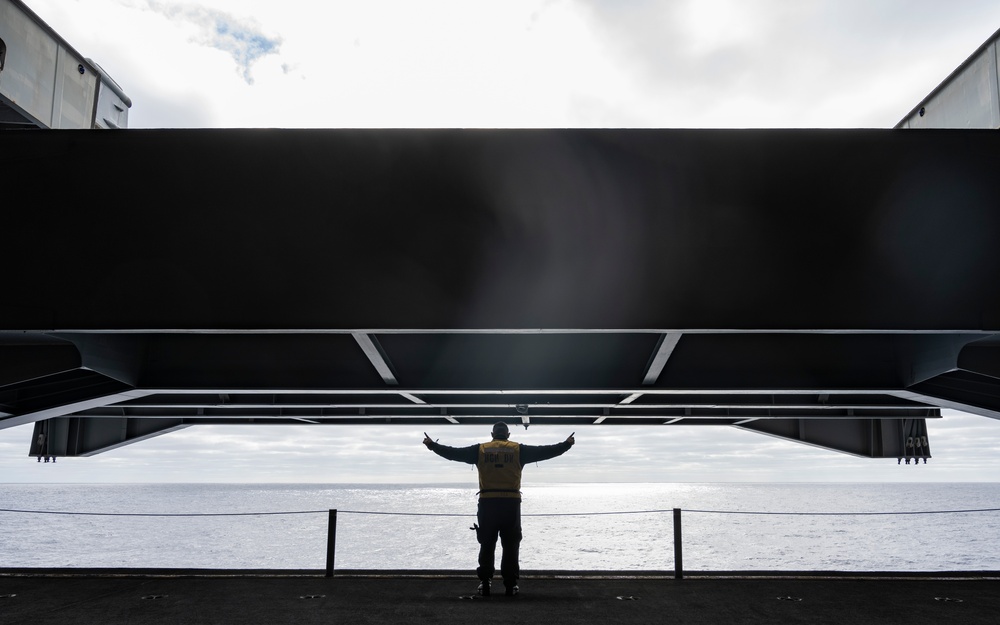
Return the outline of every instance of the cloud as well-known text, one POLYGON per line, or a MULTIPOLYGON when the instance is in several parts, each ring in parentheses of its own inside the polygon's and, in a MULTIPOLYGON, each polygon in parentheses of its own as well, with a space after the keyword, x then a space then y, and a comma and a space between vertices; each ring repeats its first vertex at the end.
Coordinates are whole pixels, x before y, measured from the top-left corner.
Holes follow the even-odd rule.
POLYGON ((251 74, 252 65, 264 57, 273 54, 277 55, 282 42, 281 37, 270 37, 264 34, 260 25, 251 18, 241 18, 225 12, 190 4, 178 4, 163 2, 156 0, 147 0, 150 9, 174 21, 185 22, 196 27, 196 35, 191 39, 197 43, 228 53, 236 63, 239 72, 247 84, 253 84, 254 80, 251 74))
POLYGON ((645 117, 653 125, 696 127, 890 127, 991 35, 1000 17, 1000 10, 993 2, 975 1, 949 4, 902 0, 789 3, 781 0, 695 0, 615 2, 611 0, 578 0, 588 14, 595 38, 602 40, 615 65, 631 75, 633 100, 628 109, 645 117))
POLYGON ((780 0, 511 0, 501 3, 471 3, 458 0, 339 2, 232 0, 30 0, 31 7, 84 54, 99 61, 133 98, 130 126, 143 127, 885 127, 893 125, 993 32, 1000 19, 1000 5, 985 0, 951 3, 917 0, 784 2, 780 0))

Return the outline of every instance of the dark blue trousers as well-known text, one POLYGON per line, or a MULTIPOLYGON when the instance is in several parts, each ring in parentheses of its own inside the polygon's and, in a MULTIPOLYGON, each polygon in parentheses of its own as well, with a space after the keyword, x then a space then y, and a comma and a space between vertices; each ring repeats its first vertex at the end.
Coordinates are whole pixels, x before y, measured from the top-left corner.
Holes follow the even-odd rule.
POLYGON ((478 576, 482 580, 491 580, 495 572, 495 551, 498 536, 502 547, 501 572, 505 585, 509 587, 515 585, 519 578, 519 546, 522 536, 520 517, 520 498, 481 498, 478 507, 478 524, 477 539, 480 544, 478 576))

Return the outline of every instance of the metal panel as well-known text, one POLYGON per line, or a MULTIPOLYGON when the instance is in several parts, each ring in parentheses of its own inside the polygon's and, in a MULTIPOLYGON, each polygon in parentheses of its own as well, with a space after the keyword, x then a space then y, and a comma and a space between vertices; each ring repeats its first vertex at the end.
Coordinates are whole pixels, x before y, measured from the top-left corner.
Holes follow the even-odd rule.
POLYGON ((1000 380, 994 377, 960 370, 938 376, 933 379, 893 393, 896 397, 914 400, 996 419, 1000 419, 1000 380))
POLYGON ((85 64, 83 59, 65 47, 59 46, 55 74, 55 85, 51 117, 53 129, 93 129, 95 105, 98 85, 98 76, 89 64, 85 64))
POLYGON ((72 137, 59 133, 8 133, 4 143, 26 158, 5 164, 5 182, 12 197, 45 188, 49 205, 66 208, 57 220, 43 212, 23 210, 7 215, 5 227, 27 234, 4 242, 9 258, 32 259, 44 237, 46 263, 19 262, 3 286, 41 311, 32 318, 0 309, 0 328, 126 330, 345 330, 383 333, 395 330, 455 330, 822 331, 977 331, 1000 328, 1000 251, 991 234, 1000 230, 1000 135, 991 132, 901 133, 886 131, 598 131, 132 130, 109 137, 72 137), (134 205, 81 194, 74 184, 51 185, 51 171, 74 171, 74 180, 100 180, 107 163, 119 159, 115 192, 142 200, 144 219, 136 220, 134 205), (537 172, 524 170, 525 158, 539 166, 537 172))
POLYGON ((1000 379, 1000 337, 995 336, 967 344, 962 349, 956 361, 959 368, 974 373, 1000 379))
MULTIPOLYGON (((102 75, 90 61, 78 53, 20 0, 0 0, 0 40, 5 50, 0 76, 0 127, 21 127, 27 125, 56 129, 89 129, 97 127, 112 127, 107 123, 95 124, 95 113, 98 108, 98 92, 102 75)), ((127 127, 127 109, 130 102, 116 85, 109 92, 101 106, 102 116, 117 122, 120 127, 127 127)))
POLYGON ((890 419, 886 420, 854 419, 850 420, 765 420, 733 425, 738 428, 861 457, 876 458, 930 458, 930 449, 926 444, 926 426, 923 419, 890 419), (913 432, 920 432, 923 436, 919 450, 914 446, 907 448, 907 439, 913 439, 913 432))
POLYGON ((391 357, 402 382, 428 388, 505 389, 509 392, 518 388, 565 388, 570 393, 575 389, 627 386, 636 386, 641 382, 645 363, 657 339, 657 335, 637 333, 551 333, 513 334, 414 333, 410 334, 388 334, 381 337, 381 343, 391 357))
POLYGON ((12 339, 0 338, 0 404, 3 404, 4 388, 30 380, 78 368, 82 361, 79 353, 72 343, 57 340, 12 342, 12 339))
POLYGON ((121 393, 103 395, 90 399, 59 404, 30 412, 15 414, 0 420, 0 429, 4 429, 17 426, 72 414, 76 412, 99 406, 103 406, 115 403, 119 401, 143 396, 147 392, 141 391, 126 391, 121 393))
POLYGON ((993 129, 1000 128, 1000 90, 998 86, 998 76, 997 43, 995 35, 900 122, 897 127, 914 129, 927 128, 972 128, 993 129))
POLYGON ((110 129, 124 129, 128 127, 128 113, 131 106, 131 100, 114 80, 96 63, 92 59, 87 59, 90 64, 98 70, 100 78, 94 124, 95 128, 110 129))
MULTIPOLYGON (((1000 226, 1000 136, 993 132, 902 133, 889 131, 456 131, 220 130, 110 133, 8 133, 4 144, 26 158, 6 164, 11 194, 44 188, 55 215, 26 210, 6 214, 6 227, 21 234, 4 242, 13 263, 2 287, 19 308, 0 307, 0 331, 72 341, 81 353, 81 368, 68 373, 38 353, 5 373, 14 385, 0 393, 1 426, 50 418, 137 419, 136 423, 480 424, 503 418, 510 423, 710 426, 795 421, 798 440, 862 454, 883 431, 856 422, 938 418, 940 406, 973 403, 992 413, 1000 406, 1000 387, 953 375, 964 344, 987 338, 1000 329, 1000 250, 993 239, 1000 226), (125 152, 118 193, 142 201, 142 221, 132 207, 51 182, 51 172, 72 169, 82 180, 98 177, 104 163, 125 152), (32 366, 47 375, 43 385, 22 383, 32 366)), ((992 350, 973 349, 964 358, 982 377, 995 369, 992 350)), ((108 424, 85 449, 101 449, 142 437, 116 438, 108 424)))
POLYGON ((52 127, 52 113, 56 87, 55 78, 59 44, 32 16, 24 11, 22 5, 8 0, 0 0, 0 39, 4 40, 7 50, 4 69, 0 76, 0 98, 24 113, 30 120, 41 126, 52 127))
POLYGON ((61 417, 35 423, 28 455, 34 457, 90 456, 182 429, 190 426, 179 419, 149 419, 99 418, 83 419, 72 417, 61 417))

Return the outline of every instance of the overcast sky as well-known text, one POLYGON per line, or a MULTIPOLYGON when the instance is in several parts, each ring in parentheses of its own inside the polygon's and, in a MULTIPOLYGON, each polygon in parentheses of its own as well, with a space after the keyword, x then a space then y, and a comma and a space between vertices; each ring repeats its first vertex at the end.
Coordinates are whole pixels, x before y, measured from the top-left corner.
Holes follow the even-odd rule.
POLYGON ((84 55, 99 62, 134 100, 129 123, 133 127, 891 127, 1000 27, 1000 3, 989 0, 507 0, 491 2, 468 0, 195 0, 30 0, 26 3, 84 55))
MULTIPOLYGON (((994 0, 594 0, 412 1, 216 0, 181 2, 169 0, 26 0, 31 8, 82 54, 97 61, 131 97, 130 128, 229 127, 891 127, 1000 27, 1000 4, 994 0)), ((199 426, 90 458, 65 458, 48 465, 26 458, 31 427, 0 430, 0 480, 8 482, 475 482, 473 468, 440 459, 420 446, 422 427, 199 426)), ((999 481, 1000 422, 944 410, 945 418, 929 423, 933 460, 917 467, 861 459, 729 428, 667 427, 661 428, 577 427, 577 445, 568 455, 527 469, 527 478, 542 481, 999 481)), ((444 443, 463 446, 487 438, 488 427, 441 426, 430 433, 444 443)), ((569 428, 535 427, 513 432, 517 440, 540 445, 565 439, 569 428)))

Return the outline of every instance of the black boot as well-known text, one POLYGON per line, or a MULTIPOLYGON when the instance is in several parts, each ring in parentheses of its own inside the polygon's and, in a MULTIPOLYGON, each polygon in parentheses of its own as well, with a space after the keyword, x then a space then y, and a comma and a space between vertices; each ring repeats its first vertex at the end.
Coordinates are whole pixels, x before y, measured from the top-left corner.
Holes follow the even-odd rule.
POLYGON ((478 589, 479 594, 484 597, 488 597, 491 596, 491 580, 483 580, 479 586, 478 589))

